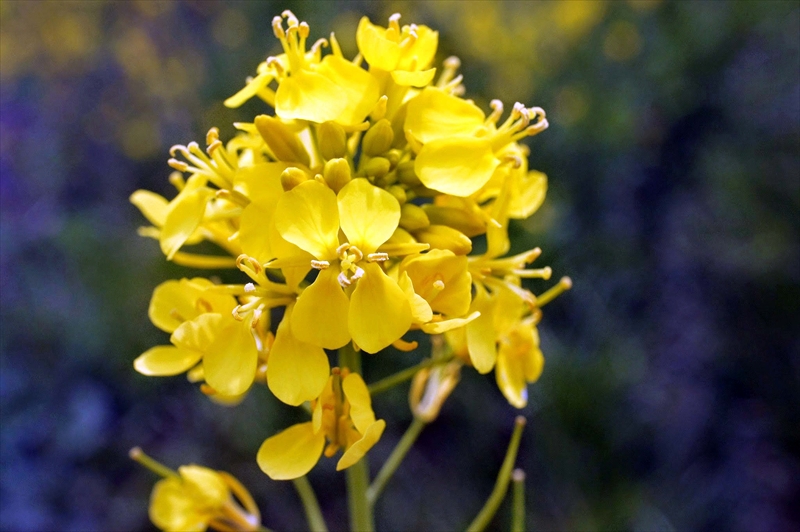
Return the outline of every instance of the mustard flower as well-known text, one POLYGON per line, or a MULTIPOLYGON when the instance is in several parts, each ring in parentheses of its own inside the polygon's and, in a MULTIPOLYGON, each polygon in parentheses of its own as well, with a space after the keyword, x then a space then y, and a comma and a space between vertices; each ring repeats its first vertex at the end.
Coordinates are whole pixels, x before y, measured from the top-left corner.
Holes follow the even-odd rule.
POLYGON ((343 470, 357 463, 380 438, 385 428, 385 421, 375 419, 369 392, 361 376, 335 367, 320 396, 312 405, 313 413, 311 421, 295 425, 264 441, 258 452, 257 461, 262 470, 272 479, 285 480, 297 478, 306 474, 314 467, 323 453, 329 458, 342 448, 344 453, 337 463, 337 470, 343 470))

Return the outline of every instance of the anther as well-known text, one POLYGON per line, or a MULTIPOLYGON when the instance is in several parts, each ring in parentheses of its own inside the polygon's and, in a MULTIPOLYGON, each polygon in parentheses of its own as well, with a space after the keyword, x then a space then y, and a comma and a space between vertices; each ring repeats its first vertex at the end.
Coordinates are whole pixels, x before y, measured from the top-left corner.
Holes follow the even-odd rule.
POLYGON ((255 292, 256 289, 254 283, 250 282, 244 285, 244 292, 246 293, 250 293, 255 292))
POLYGON ((170 158, 167 162, 169 166, 180 172, 184 172, 188 171, 189 165, 185 162, 174 158, 170 158))
POLYGON ((497 123, 503 112, 504 108, 502 101, 498 99, 493 99, 490 103, 490 107, 492 108, 492 112, 486 121, 493 123, 497 123))
POLYGON ((211 127, 207 133, 206 138, 206 142, 207 146, 209 146, 213 143, 219 139, 219 129, 216 127, 211 127))
POLYGON ((342 244, 336 248, 336 254, 341 257, 344 252, 346 251, 351 247, 349 243, 344 243, 342 244))
POLYGON ((233 308, 232 313, 233 318, 238 321, 244 321, 244 317, 242 317, 239 313, 239 312, 241 305, 237 305, 237 306, 233 308))
POLYGON ((351 246, 348 251, 352 252, 354 256, 354 259, 350 262, 357 262, 362 260, 364 256, 360 249, 354 246, 351 246))
POLYGON ((434 288, 439 291, 443 290, 445 288, 445 284, 442 279, 438 279, 432 283, 433 288, 434 288))
POLYGON ((323 260, 311 260, 311 264, 312 268, 319 270, 323 270, 327 269, 330 265, 331 264, 327 261, 323 260))
POLYGON ((323 38, 319 38, 318 40, 314 42, 310 49, 311 52, 315 53, 322 47, 327 47, 329 43, 327 39, 323 38))
POLYGON ((305 39, 309 36, 310 30, 309 25, 304 21, 299 24, 299 34, 301 38, 305 39))
POLYGON ((360 279, 364 275, 365 271, 361 268, 356 266, 356 269, 350 280, 352 280, 351 281, 360 279))
POLYGON ((205 313, 213 312, 213 308, 209 302, 204 299, 200 298, 196 301, 195 307, 199 310, 200 310, 205 313))
POLYGON ((454 70, 459 68, 461 64, 460 59, 455 56, 451 56, 445 59, 443 63, 445 68, 454 70))
POLYGON ((287 9, 283 11, 281 15, 287 19, 287 24, 290 28, 298 26, 299 21, 292 11, 287 9))
POLYGON ((501 163, 510 163, 515 170, 521 167, 523 163, 522 159, 516 155, 507 155, 502 158, 501 163))
POLYGON ((337 277, 337 280, 342 288, 346 288, 350 286, 351 285, 351 281, 350 280, 347 276, 345 272, 341 272, 337 277))
POLYGON ((372 253, 367 255, 368 262, 379 262, 388 261, 389 257, 388 253, 380 252, 372 253))
POLYGON ((251 325, 250 325, 252 329, 256 329, 258 325, 260 319, 263 312, 262 308, 258 308, 253 311, 253 317, 251 321, 251 325))
POLYGON ((168 178, 169 182, 180 192, 185 187, 185 181, 181 173, 177 172, 172 172, 168 178))
POLYGON ((274 69, 278 76, 283 76, 284 72, 284 69, 277 57, 269 56, 266 61, 268 66, 274 69))
POLYGON ((285 39, 285 33, 282 27, 282 18, 279 16, 275 16, 272 21, 272 26, 275 37, 281 40, 285 39))

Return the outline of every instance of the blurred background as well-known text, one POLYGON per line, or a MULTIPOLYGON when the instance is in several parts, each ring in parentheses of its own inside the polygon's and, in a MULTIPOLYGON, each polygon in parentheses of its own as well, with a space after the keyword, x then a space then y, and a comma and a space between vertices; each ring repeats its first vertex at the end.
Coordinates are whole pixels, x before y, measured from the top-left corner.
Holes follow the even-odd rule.
MULTIPOLYGON (((146 507, 154 476, 126 458, 135 444, 172 467, 193 462, 232 472, 253 491, 268 527, 279 531, 305 528, 301 505, 291 484, 269 481, 254 462, 261 441, 300 418, 258 387, 235 409, 213 404, 183 378, 147 379, 131 369, 135 356, 168 338, 146 318, 151 289, 166 279, 198 274, 165 262, 155 242, 136 236, 143 219, 127 197, 141 187, 170 196, 168 147, 202 139, 214 125, 229 139, 234 121, 248 121, 268 108, 256 101, 234 111, 222 106, 266 56, 280 50, 269 26, 272 17, 288 7, 311 26, 312 39, 335 31, 347 57, 355 55, 355 27, 362 14, 383 25, 392 12, 440 31, 438 62, 453 54, 460 56, 467 92, 486 111, 492 98, 544 107, 550 130, 529 140, 531 167, 549 174, 547 203, 530 219, 512 226, 515 250, 542 246, 540 262, 573 279, 574 289, 547 306, 541 332, 546 368, 522 414, 528 418, 518 463, 527 473, 527 526, 536 530, 797 530, 800 525, 800 226, 800 5, 796 2, 281 2, 41 2, 0 0, 0 316, 2 320, 0 388, 0 527, 4 530, 151 530, 146 507)), ((470 522, 491 490, 517 413, 498 392, 493 378, 467 371, 437 421, 424 432, 375 509, 380 530, 456 530, 470 522)), ((405 386, 374 398, 375 412, 389 423, 383 438, 370 457, 374 472, 410 423, 405 386)), ((344 482, 330 459, 310 474, 332 531, 346 528, 344 482)), ((413 363, 416 357, 395 353, 367 361, 368 383, 413 363)), ((491 529, 507 530, 511 508, 505 503, 491 529)), ((530 284, 539 293, 551 283, 530 284)))

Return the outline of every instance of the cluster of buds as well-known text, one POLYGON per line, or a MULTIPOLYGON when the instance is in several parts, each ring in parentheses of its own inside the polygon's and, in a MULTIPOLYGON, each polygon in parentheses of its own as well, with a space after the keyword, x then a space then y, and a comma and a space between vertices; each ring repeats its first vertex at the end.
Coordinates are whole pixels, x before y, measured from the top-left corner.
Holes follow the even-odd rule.
POLYGON ((486 374, 494 370, 499 388, 513 407, 526 406, 528 384, 538 379, 544 365, 537 330, 542 306, 571 285, 567 277, 538 297, 522 285, 523 278, 550 279, 551 268, 528 268, 541 252, 538 248, 509 257, 508 221, 527 218, 541 206, 548 186, 545 174, 528 168, 529 149, 519 141, 547 128, 544 110, 516 103, 503 121, 503 105, 495 99, 488 114, 465 98, 457 58, 446 58, 440 72, 434 65, 439 33, 423 25, 400 25, 396 14, 384 28, 362 18, 356 33, 359 55, 346 60, 333 33, 308 47, 309 27, 287 10, 271 24, 284 52, 262 62, 244 88, 224 103, 233 108, 256 96, 275 111, 235 125, 239 133, 224 144, 216 127, 207 134, 205 151, 196 143, 171 148, 171 181, 179 193, 171 200, 141 189, 130 198, 151 224, 139 233, 157 240, 167 259, 192 268, 237 268, 246 276, 240 284, 216 284, 203 277, 168 281, 156 288, 148 311, 153 324, 171 334, 170 343, 144 352, 133 364, 142 375, 165 376, 185 373, 212 399, 233 405, 256 383, 265 383, 278 399, 290 405, 310 404, 313 421, 292 427, 264 442, 258 461, 265 473, 276 479, 296 478, 310 470, 321 456, 343 451, 338 468, 351 466, 380 438, 385 422, 375 419, 368 389, 355 368, 332 368, 326 350, 347 348, 374 354, 390 346, 407 352, 417 348, 419 333, 433 336, 442 363, 422 372, 412 387, 412 406, 419 419, 432 420, 457 381, 462 365, 486 374), (221 254, 192 253, 186 247, 205 242, 218 246, 221 254), (473 253, 473 242, 486 242, 481 253, 473 253))

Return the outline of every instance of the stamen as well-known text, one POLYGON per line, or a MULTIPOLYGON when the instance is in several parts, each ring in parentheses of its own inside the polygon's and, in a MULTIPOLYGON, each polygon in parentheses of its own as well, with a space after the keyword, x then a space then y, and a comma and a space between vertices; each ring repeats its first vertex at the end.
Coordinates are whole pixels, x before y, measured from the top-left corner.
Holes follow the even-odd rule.
POLYGON ((445 288, 445 284, 442 279, 438 279, 432 283, 433 288, 434 288, 439 291, 443 290, 445 288))
POLYGON ((216 127, 211 127, 207 133, 206 138, 206 144, 209 146, 219 139, 219 129, 216 127))
POLYGON ((354 273, 351 277, 351 281, 360 279, 364 275, 365 271, 361 268, 356 266, 355 272, 354 273))
POLYGON ((170 158, 167 162, 169 166, 180 172, 187 172, 190 166, 185 162, 174 158, 170 158))
POLYGON ((266 62, 269 67, 274 69, 278 77, 284 77, 285 71, 282 65, 278 59, 273 56, 268 57, 266 62))
POLYGON ((322 260, 311 260, 311 264, 312 268, 319 270, 324 270, 328 268, 329 268, 330 264, 328 261, 322 260))
POLYGON ((287 9, 283 11, 281 15, 287 19, 287 24, 289 28, 298 27, 299 21, 292 11, 287 9))
POLYGON ((350 286, 352 284, 350 280, 347 276, 345 272, 343 270, 337 277, 337 279, 339 283, 342 288, 346 288, 350 286))
POLYGON ((178 190, 178 192, 182 191, 185 185, 185 181, 182 175, 178 172, 172 172, 168 179, 170 183, 178 190))
POLYGON ((557 284, 536 298, 538 307, 540 308, 548 303, 558 296, 572 287, 572 280, 568 277, 562 277, 558 284, 557 284))
POLYGON ((357 262, 362 260, 364 256, 360 249, 354 246, 351 246, 348 251, 352 252, 355 256, 354 260, 351 262, 357 262))
POLYGON ((306 39, 309 35, 310 31, 309 25, 304 21, 299 24, 299 34, 302 39, 306 39))
POLYGON ((255 292, 256 289, 254 283, 250 282, 244 285, 244 292, 246 293, 250 293, 255 292))
POLYGON ((350 247, 350 243, 344 243, 342 244, 336 248, 336 254, 342 258, 344 258, 343 253, 347 251, 350 247))
POLYGON ((208 313, 213 311, 213 308, 211 304, 207 301, 204 299, 200 298, 195 302, 195 307, 199 310, 203 311, 204 313, 208 313))
POLYGON ((543 268, 537 269, 516 269, 512 270, 512 273, 522 278, 540 278, 546 280, 550 279, 552 272, 552 268, 548 266, 543 268))
POLYGON ((389 257, 388 253, 382 252, 372 253, 367 255, 368 262, 379 262, 388 261, 389 257))
POLYGON ((494 99, 490 102, 490 106, 493 111, 487 119, 487 123, 488 122, 496 124, 503 112, 504 108, 502 101, 498 99, 494 99))
POLYGON ((272 21, 272 26, 275 37, 282 41, 285 40, 286 35, 282 27, 282 18, 279 16, 275 16, 272 21))
POLYGON ((233 308, 232 313, 233 318, 238 321, 244 321, 244 317, 240 315, 239 310, 240 312, 240 307, 243 305, 237 305, 237 306, 233 308))
POLYGON ((501 164, 510 164, 515 170, 521 167, 523 163, 522 159, 516 155, 505 155, 501 160, 501 164))

